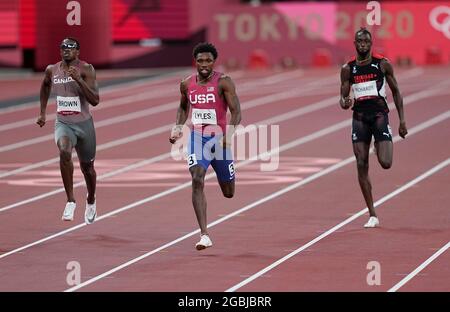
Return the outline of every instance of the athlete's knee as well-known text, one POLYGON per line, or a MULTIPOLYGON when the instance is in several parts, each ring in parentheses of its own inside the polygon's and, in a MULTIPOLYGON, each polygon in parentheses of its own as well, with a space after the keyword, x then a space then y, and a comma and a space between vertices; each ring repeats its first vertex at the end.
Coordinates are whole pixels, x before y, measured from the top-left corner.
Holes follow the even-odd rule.
POLYGON ((380 159, 379 162, 382 168, 385 169, 390 169, 392 165, 392 160, 388 160, 380 159))
POLYGON ((96 173, 92 162, 86 163, 84 163, 80 162, 80 167, 83 174, 91 175, 95 175, 96 173))
POLYGON ((67 149, 63 149, 61 148, 59 152, 60 158, 60 160, 64 162, 68 162, 71 161, 71 151, 67 149))
POLYGON ((226 198, 233 198, 234 196, 235 191, 234 182, 230 183, 222 183, 220 184, 223 195, 226 198))
POLYGON ((234 190, 224 190, 223 193, 224 197, 229 198, 233 198, 234 196, 234 190))
POLYGON ((369 163, 368 159, 364 158, 358 158, 357 156, 356 161, 356 162, 358 169, 367 169, 369 165, 369 163))
POLYGON ((192 178, 192 185, 194 189, 199 188, 203 188, 204 186, 204 177, 202 175, 198 174, 194 174, 192 178))

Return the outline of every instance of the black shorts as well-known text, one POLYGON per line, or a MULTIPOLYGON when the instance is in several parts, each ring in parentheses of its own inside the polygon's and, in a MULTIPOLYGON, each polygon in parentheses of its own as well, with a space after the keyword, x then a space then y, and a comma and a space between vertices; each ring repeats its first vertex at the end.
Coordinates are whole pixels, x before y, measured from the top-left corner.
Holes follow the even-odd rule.
POLYGON ((392 131, 389 125, 388 114, 384 112, 367 113, 353 112, 352 129, 352 143, 363 142, 370 143, 373 135, 374 139, 375 137, 375 142, 384 141, 392 141, 392 131))

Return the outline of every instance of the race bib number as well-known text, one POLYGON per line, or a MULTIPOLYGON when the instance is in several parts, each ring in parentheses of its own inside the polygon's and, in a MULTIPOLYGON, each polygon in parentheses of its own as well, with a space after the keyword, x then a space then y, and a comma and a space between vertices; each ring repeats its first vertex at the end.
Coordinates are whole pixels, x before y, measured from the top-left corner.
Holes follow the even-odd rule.
POLYGON ((378 97, 378 92, 376 82, 375 80, 371 81, 354 84, 353 83, 352 88, 354 95, 355 99, 358 100, 365 98, 378 97))
POLYGON ((217 120, 216 113, 215 109, 193 109, 192 112, 192 116, 191 120, 193 125, 203 125, 207 124, 212 125, 217 125, 217 120))
POLYGON ((229 166, 228 170, 229 168, 230 177, 233 177, 235 173, 234 164, 235 163, 230 163, 229 166))
POLYGON ((57 107, 57 111, 58 113, 67 114, 73 114, 80 113, 81 111, 81 104, 80 99, 78 96, 74 97, 67 97, 57 96, 56 101, 57 107))
POLYGON ((196 155, 194 154, 190 154, 192 155, 189 155, 187 159, 188 167, 189 168, 193 166, 198 164, 196 157, 196 155))

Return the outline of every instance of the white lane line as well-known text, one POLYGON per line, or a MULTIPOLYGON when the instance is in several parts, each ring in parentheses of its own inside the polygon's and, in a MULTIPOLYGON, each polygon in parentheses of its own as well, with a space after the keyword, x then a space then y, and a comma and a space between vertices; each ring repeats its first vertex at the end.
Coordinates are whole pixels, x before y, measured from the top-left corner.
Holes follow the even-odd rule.
MULTIPOLYGON (((302 93, 308 92, 308 90, 313 90, 314 87, 305 86, 304 89, 293 92, 281 92, 283 93, 260 97, 246 102, 247 103, 241 107, 242 111, 252 108, 278 101, 295 97, 302 93)), ((173 123, 161 127, 119 139, 108 142, 97 146, 97 151, 108 149, 113 147, 132 142, 165 132, 171 129, 173 123)), ((50 164, 59 162, 59 156, 51 159, 32 164, 8 171, 0 173, 0 178, 2 178, 14 175, 45 166, 50 164)), ((76 159, 77 155, 75 152, 71 155, 76 159)), ((329 81, 330 79, 326 77, 325 81, 329 81)), ((330 99, 335 99, 335 97, 331 97, 330 99)), ((316 104, 312 104, 307 107, 316 104)))
MULTIPOLYGON (((192 71, 184 69, 173 73, 163 74, 147 78, 143 78, 135 81, 122 83, 101 88, 100 97, 106 94, 115 93, 119 93, 125 90, 128 90, 146 85, 150 87, 156 85, 163 84, 170 80, 175 79, 180 76, 186 75, 192 71)), ((39 100, 35 101, 27 102, 22 104, 4 108, 0 108, 0 115, 13 112, 22 111, 28 109, 36 109, 36 105, 39 105, 39 100)))
MULTIPOLYGON (((226 290, 226 292, 233 292, 239 289, 265 274, 291 258, 325 238, 356 219, 367 213, 367 207, 345 220, 322 234, 314 239, 303 245, 294 251, 290 253, 249 277, 241 282, 226 290)), ((418 183, 428 177, 443 169, 450 164, 450 158, 449 158, 417 177, 401 187, 390 193, 374 203, 374 207, 378 206, 418 183)), ((297 186, 301 186, 299 182, 297 186)))
POLYGON ((445 245, 429 258, 420 265, 414 270, 410 273, 398 283, 388 290, 388 292, 395 292, 403 286, 418 274, 430 264, 435 260, 448 249, 450 248, 450 242, 446 242, 448 243, 445 245))
MULTIPOLYGON (((215 221, 207 225, 210 228, 268 201, 280 196, 290 191, 315 180, 351 163, 355 160, 354 155, 344 160, 325 169, 302 180, 269 195, 215 221)), ((158 248, 148 252, 108 271, 86 281, 65 291, 72 292, 95 282, 158 252, 194 235, 199 233, 199 230, 195 230, 158 248)), ((428 176, 450 164, 450 158, 443 162, 426 173, 421 175, 378 201, 373 205, 377 206, 412 186, 428 176)), ((329 235, 333 232, 367 212, 367 207, 358 213, 318 237, 314 240, 289 254, 289 258, 329 235)), ((270 269, 267 268, 255 274, 249 278, 226 291, 233 291, 245 285, 288 259, 287 256, 278 261, 276 265, 272 265, 270 269)), ((436 117, 411 129, 409 135, 413 135, 418 132, 430 127, 441 121, 437 115, 436 117)), ((395 142, 399 141, 401 137, 397 136, 392 140, 395 142)), ((450 118, 450 111, 447 111, 447 118, 450 118)))
MULTIPOLYGON (((167 89, 161 90, 161 89, 142 92, 136 95, 130 95, 107 100, 101 103, 101 105, 90 109, 94 111, 135 102, 160 97, 165 94, 173 92, 173 89, 167 89)), ((239 84, 238 92, 251 92, 251 90, 261 86, 261 84, 270 85, 294 78, 298 78, 304 75, 304 70, 294 70, 296 71, 282 73, 269 77, 256 79, 247 83, 239 84)), ((7 124, 0 125, 0 132, 26 126, 35 125, 36 117, 24 120, 18 121, 7 124)), ((399 75, 398 79, 410 79, 423 73, 423 69, 419 68, 415 68, 399 75)), ((317 87, 321 86, 329 80, 333 83, 336 79, 332 76, 327 79, 310 82, 307 86, 312 87, 317 87)), ((171 102, 173 103, 164 104, 151 109, 161 109, 162 112, 173 109, 172 105, 177 105, 179 102, 171 102)), ((52 136, 46 136, 39 139, 30 139, 28 144, 35 144, 53 138, 52 136)), ((55 119, 56 114, 47 114, 47 122, 55 119)), ((16 143, 6 150, 9 150, 21 147, 20 143, 16 143)), ((312 89, 303 91, 312 92, 304 95, 314 95, 318 90, 312 89)), ((100 122, 108 122, 108 120, 103 120, 96 123, 96 127, 100 127, 100 122)), ((129 114, 128 114, 121 117, 126 118, 129 114)), ((139 114, 139 112, 135 112, 131 114, 139 114)), ((145 110, 141 112, 145 115, 145 110)), ((298 88, 294 88, 293 90, 298 90, 298 88)), ((124 119, 125 122, 130 119, 124 119)))
MULTIPOLYGON (((105 126, 108 126, 133 120, 168 111, 175 110, 180 101, 174 101, 169 103, 164 104, 119 116, 114 117, 95 122, 95 128, 98 129, 105 126)), ((51 140, 54 138, 54 133, 46 135, 2 146, 0 146, 0 153, 9 151, 21 148, 51 140)), ((149 91, 149 92, 128 96, 107 101, 102 105, 109 105, 105 107, 110 107, 113 105, 146 100, 153 97, 147 95, 157 93, 161 91, 149 91)), ((279 99, 292 97, 300 91, 294 94, 284 94, 284 92, 265 97, 258 97, 261 99, 261 103, 246 105, 242 107, 248 110, 248 108, 269 103, 275 100, 277 95, 279 99)), ((15 123, 0 126, 0 131, 2 128, 9 130, 21 126, 24 121, 20 121, 15 123)), ((26 121, 28 125, 32 125, 38 127, 34 125, 35 119, 30 119, 26 121)), ((283 75, 284 79, 291 79, 294 73, 290 73, 289 75, 283 75)), ((52 114, 47 117, 47 121, 55 118, 56 114, 52 114)), ((272 83, 266 78, 264 78, 265 83, 272 83)), ((308 87, 303 91, 310 91, 312 87, 308 87)), ((275 82, 279 81, 283 77, 278 77, 275 82)), ((302 72, 295 72, 296 75, 302 74, 302 72)))
MULTIPOLYGON (((106 179, 123 173, 129 171, 169 158, 171 155, 171 153, 166 153, 151 158, 140 161, 118 169, 104 174, 97 177, 97 181, 101 181, 106 179)), ((3 212, 24 205, 64 192, 64 188, 62 187, 42 194, 40 195, 29 198, 0 208, 0 212, 3 212)), ((85 181, 80 181, 72 185, 74 189, 85 185, 85 181)))
MULTIPOLYGON (((271 154, 280 152, 308 142, 334 132, 347 126, 351 123, 351 120, 345 120, 341 122, 317 132, 298 139, 282 146, 278 149, 272 150, 271 154)), ((36 242, 0 255, 0 259, 7 256, 28 248, 50 239, 71 231, 76 228, 71 228, 67 230, 45 238, 36 242)), ((120 173, 123 173, 128 167, 133 168, 137 168, 142 163, 151 163, 156 158, 150 158, 152 159, 145 160, 135 164, 132 164, 124 168, 119 169, 120 173)), ((64 189, 61 188, 43 195, 40 195, 38 199, 34 198, 26 200, 26 203, 43 198, 42 196, 46 197, 55 194, 52 192, 60 192, 64 189)), ((422 125, 427 125, 430 121, 438 122, 443 119, 441 114, 422 125)), ((404 105, 414 102, 414 98, 412 98, 410 102, 406 97, 404 105)), ((160 197, 152 196, 145 199, 146 201, 153 200, 160 197)), ((114 215, 122 210, 121 209, 110 212, 108 215, 114 215)), ((118 171, 105 174, 106 175, 112 176, 119 173, 118 171)), ((182 185, 182 188, 189 186, 191 182, 189 181, 182 185)), ((3 210, 11 209, 13 207, 8 206, 1 209, 3 210)), ((255 161, 254 159, 242 163, 246 164, 255 161)), ((212 174, 206 176, 206 180, 214 175, 212 174)), ((134 208, 133 203, 131 207, 129 204, 127 209, 134 208)), ((417 94, 423 94, 427 91, 422 91, 417 94)), ((414 132, 411 128, 409 136, 414 132)), ((163 154, 156 157, 165 157, 165 155, 163 154)), ((100 216, 98 220, 103 219, 100 216)), ((415 127, 420 129, 420 126, 415 127)), ((172 188, 167 191, 173 190, 172 188)), ((238 167, 241 164, 237 164, 238 167)), ((82 223, 80 226, 84 226, 82 223)), ((158 196, 158 194, 154 195, 158 196)))
MULTIPOLYGON (((152 91, 144 93, 140 93, 139 95, 132 95, 104 101, 103 105, 101 109, 107 109, 119 105, 126 103, 130 103, 134 104, 138 101, 143 101, 155 98, 153 94, 158 92, 152 91)), ((34 117, 29 119, 6 124, 0 126, 0 131, 5 131, 23 127, 27 126, 38 127, 35 123, 37 116, 35 119, 34 117)), ((171 103, 164 104, 149 108, 150 109, 156 110, 156 112, 163 112, 172 109, 174 105, 179 102, 169 102, 171 103)), ((47 115, 47 125, 53 120, 55 120, 56 114, 52 113, 47 115)), ((95 124, 97 126, 99 122, 106 122, 110 119, 105 119, 100 121, 96 121, 95 124)), ((91 111, 96 111, 101 110, 96 107, 91 109, 91 111)), ((141 111, 144 113, 149 109, 146 109, 141 111)), ((125 117, 131 115, 126 113, 125 117)), ((140 111, 136 111, 131 114, 140 112, 140 111)))
MULTIPOLYGON (((278 149, 274 149, 268 154, 276 154, 306 143, 335 132, 336 131, 350 125, 351 120, 346 120, 334 125, 285 144, 278 149)), ((191 185, 191 181, 187 181, 179 186, 169 189, 164 192, 153 195, 110 212, 97 218, 96 222, 108 217, 113 216, 121 212, 170 194, 182 189, 189 187, 191 185)), ((40 240, 19 248, 0 255, 0 259, 36 245, 77 229, 86 225, 81 223, 80 225, 73 227, 40 240)), ((56 192, 63 192, 64 188, 61 188, 56 190, 24 201, 26 203, 47 197, 52 195, 56 192)), ((257 156, 253 159, 247 160, 236 164, 236 168, 256 161, 257 161, 257 156)), ((205 181, 215 176, 215 173, 206 174, 205 181)), ((0 209, 3 211, 13 208, 12 205, 0 209)), ((149 162, 153 160, 153 158, 144 161, 149 162)), ((156 156, 158 157, 163 157, 167 154, 156 156)), ((121 171, 123 172, 126 169, 122 167, 121 171)), ((258 156, 266 155, 265 152, 258 156)), ((129 166, 137 166, 137 164, 133 164, 129 166)), ((14 207, 20 203, 15 203, 14 207)))
MULTIPOLYGON (((123 139, 118 140, 119 142, 112 141, 98 146, 97 149, 98 151, 109 148, 128 143, 164 132, 172 126, 172 124, 158 128, 157 131, 152 130, 123 139)), ((260 105, 264 105, 274 101, 290 98, 299 94, 294 89, 285 93, 259 98, 247 102, 242 109, 252 108, 260 105)), ((45 166, 58 162, 60 158, 56 157, 55 158, 32 164, 12 170, 0 173, 0 178, 2 178, 14 175, 45 166)), ((405 102, 411 99, 414 101, 434 94, 437 92, 428 89, 410 95, 404 98, 405 102)), ((303 93, 309 90, 314 90, 314 87, 318 85, 323 85, 324 82, 329 81, 329 78, 327 79, 311 82, 309 86, 300 93, 303 93)), ((435 86, 438 91, 441 85, 446 85, 442 83, 435 86)), ((77 157, 76 153, 73 153, 73 157, 77 157)), ((307 109, 311 106, 307 106, 303 109, 307 109)), ((391 102, 390 107, 394 108, 391 102)), ((332 97, 328 99, 334 98, 332 97)))
MULTIPOLYGON (((0 255, 0 259, 19 252, 58 237, 86 226, 84 223, 78 225, 42 239, 16 249, 4 254, 0 255)), ((140 201, 124 207, 115 211, 111 212, 106 215, 99 217, 99 220, 129 209, 147 202, 151 199, 155 199, 161 197, 190 186, 191 182, 189 181, 175 188, 170 189, 164 192, 140 201)), ((200 232, 197 230, 183 236, 148 253, 124 264, 116 268, 114 272, 119 270, 136 262, 137 262, 146 257, 179 242, 200 232)), ((247 206, 235 212, 208 225, 210 227, 214 226, 230 218, 254 207, 255 203, 253 206, 247 206)), ((410 136, 433 125, 432 120, 437 121, 438 116, 430 120, 411 129, 410 128, 410 136)), ((96 278, 99 279, 105 277, 113 273, 113 272, 109 271, 96 278)), ((208 179, 214 176, 212 172, 204 179, 208 179)), ((319 173, 314 175, 317 178, 323 175, 319 173)), ((312 176, 311 178, 307 178, 309 182, 313 181, 312 176)), ((88 285, 83 282, 83 286, 79 285, 81 287, 88 285)), ((73 291, 77 289, 70 289, 66 291, 73 291)), ((260 204, 261 200, 256 202, 256 204, 260 204)), ((250 163, 253 161, 246 161, 246 163, 250 163)), ((271 153, 275 153, 274 149, 271 153)), ((398 139, 398 136, 393 140, 398 139)), ((449 112, 448 111, 450 117, 450 110, 449 112)))
POLYGON ((399 75, 400 78, 401 76, 401 79, 408 79, 416 77, 421 75, 425 72, 424 68, 420 67, 417 67, 410 70, 408 70, 399 75))
MULTIPOLYGON (((142 167, 155 162, 170 158, 172 153, 165 153, 127 166, 96 177, 98 181, 132 170, 142 167)), ((329 99, 292 111, 292 114, 283 114, 284 119, 276 117, 260 121, 259 124, 266 124, 275 118, 279 122, 292 118, 323 108, 323 103, 328 103, 330 99, 329 99)), ((352 121, 346 120, 337 124, 321 130, 310 135, 308 135, 295 141, 294 144, 300 142, 303 144, 312 140, 334 132, 349 125, 352 121)), ((62 187, 51 191, 0 208, 0 212, 2 212, 33 202, 64 192, 64 188, 62 187)), ((121 141, 114 141, 101 146, 98 150, 109 148, 113 146, 117 146, 124 143, 121 141)), ((173 124, 150 130, 157 133, 169 131, 172 125, 173 124)), ((145 137, 147 137, 149 133, 145 132, 132 137, 121 139, 127 141, 145 137)), ((73 189, 85 185, 84 179, 74 184, 73 189)), ((244 131, 239 131, 235 134, 241 135, 245 133, 244 131)), ((59 158, 52 159, 52 163, 59 161, 59 158)), ((289 143, 284 146, 291 146, 291 144, 289 143)), ((334 96, 331 100, 335 102, 334 96)), ((4 172, 0 177, 5 174, 4 172)))
MULTIPOLYGON (((143 78, 136 81, 129 82, 118 85, 115 85, 101 88, 101 96, 106 94, 118 92, 117 93, 145 85, 151 86, 165 83, 165 82, 180 76, 185 76, 193 72, 191 69, 182 69, 173 73, 164 74, 148 78, 143 78)), ((40 103, 37 101, 33 101, 11 107, 0 108, 0 115, 7 113, 24 110, 31 108, 35 109, 34 107, 40 103)), ((20 127, 35 123, 35 118, 24 120, 5 125, 0 125, 0 131, 17 128, 20 127)), ((414 68, 398 75, 397 79, 408 79, 422 74, 424 70, 421 68, 414 68)), ((242 69, 234 72, 228 73, 232 78, 237 79, 241 78, 243 75, 242 69)), ((55 115, 48 115, 47 121, 54 119, 55 115)), ((276 81, 280 79, 276 78, 285 73, 272 76, 276 81)), ((107 107, 102 106, 92 109, 97 110, 107 107)), ((263 79, 271 79, 269 78, 262 78, 260 83, 264 83, 263 79)), ((122 104, 118 103, 112 106, 121 105, 122 104)), ((298 72, 299 70, 292 72, 298 72)))
MULTIPOLYGON (((281 100, 290 98, 299 94, 305 94, 305 92, 314 90, 316 86, 323 86, 323 84, 335 79, 331 77, 312 82, 306 85, 305 88, 299 91, 293 90, 249 101, 243 106, 243 110, 246 109, 269 103, 276 100, 281 100)), ((164 132, 172 126, 172 124, 158 128, 156 131, 152 130, 126 138, 115 141, 108 142, 97 147, 98 151, 109 148, 128 143, 164 132)), ((0 178, 3 178, 25 172, 45 166, 58 162, 60 158, 56 157, 51 159, 12 170, 6 171, 0 173, 0 178)), ((292 74, 303 74, 303 71, 294 71, 287 76, 283 74, 278 75, 278 77, 284 76, 290 79, 292 74)), ((405 98, 405 101, 413 96, 422 96, 423 92, 428 95, 427 90, 425 90, 409 96, 405 98)), ((270 82, 269 78, 262 78, 263 82, 268 83, 270 82)), ((275 81, 279 82, 279 78, 275 77, 275 81)), ((77 157, 75 152, 72 157, 77 157)), ((308 109, 308 106, 303 109, 308 109)), ((416 71, 415 74, 420 73, 416 71)), ((440 84, 436 86, 437 88, 440 84)))
MULTIPOLYGON (((106 100, 101 102, 101 105, 89 108, 92 112, 126 104, 168 96, 171 94, 176 94, 178 85, 165 87, 130 95, 121 96, 111 99, 106 100)), ((273 80, 266 78, 258 79, 249 83, 243 83, 242 92, 247 92, 256 87, 262 84, 269 85, 282 81, 295 78, 298 78, 303 75, 303 71, 295 71, 291 72, 283 73, 273 76, 273 80)), ((37 126, 35 124, 36 118, 30 118, 28 119, 14 122, 7 124, 0 125, 0 132, 28 126, 37 126)), ((173 102, 156 106, 149 109, 157 110, 157 112, 162 112, 174 109, 179 102, 180 101, 173 101, 173 102)), ((129 114, 123 115, 115 118, 126 117, 132 114, 136 115, 140 112, 145 115, 146 110, 138 111, 129 114)), ((47 114, 47 123, 55 119, 57 114, 47 114)), ((110 120, 115 120, 112 117, 111 119, 99 121, 107 123, 110 120)), ((97 128, 99 126, 99 122, 95 122, 97 128)), ((37 142, 42 142, 43 139, 37 142)), ((53 105, 51 102, 49 105, 53 105)))
MULTIPOLYGON (((176 105, 180 102, 173 102, 169 103, 155 107, 150 108, 119 116, 114 117, 95 122, 95 128, 98 129, 104 127, 145 117, 155 114, 176 109, 176 105)), ((0 146, 0 153, 9 151, 29 146, 35 144, 44 142, 54 139, 54 133, 30 139, 7 145, 0 146)))
MULTIPOLYGON (((270 124, 287 120, 325 107, 329 104, 333 104, 334 97, 318 102, 278 116, 261 121, 259 124, 270 124)), ((97 179, 101 180, 156 162, 170 157, 170 153, 159 155, 146 160, 141 161, 99 176, 97 179)), ((334 132, 350 125, 352 120, 345 120, 341 122, 299 139, 293 142, 294 146, 300 142, 303 144, 312 140, 334 132)), ((55 190, 17 202, 0 208, 0 212, 6 211, 32 202, 52 196, 59 193, 64 192, 64 188, 60 188, 55 190)), ((404 105, 407 105, 411 103, 433 94, 434 90, 424 90, 406 97, 404 100, 404 105)), ((98 150, 100 150, 123 144, 123 142, 119 140, 99 146, 98 150)), ((146 132, 127 138, 121 140, 129 141, 147 137, 148 133, 146 132)), ((159 133, 170 130, 171 124, 157 129, 150 130, 149 132, 159 133)), ((84 179, 74 184, 74 188, 85 185, 84 179)), ((51 163, 59 162, 59 158, 53 158, 51 163)), ((284 145, 285 147, 289 147, 293 144, 289 143, 284 145)), ((390 109, 395 109, 392 103, 390 103, 390 109)), ((0 174, 0 177, 5 176, 8 172, 0 174)), ((237 134, 242 134, 241 132, 237 132, 237 134)))

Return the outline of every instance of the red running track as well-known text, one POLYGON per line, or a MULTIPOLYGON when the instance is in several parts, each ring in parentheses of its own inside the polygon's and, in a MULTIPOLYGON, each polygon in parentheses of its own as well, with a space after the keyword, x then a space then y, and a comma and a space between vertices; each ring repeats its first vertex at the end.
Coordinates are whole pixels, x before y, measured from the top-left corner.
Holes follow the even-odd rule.
MULTIPOLYGON (((234 199, 223 199, 213 175, 207 181, 208 221, 217 223, 209 228, 214 247, 200 252, 193 249, 198 237, 196 220, 190 201, 189 175, 184 162, 163 155, 169 152, 168 131, 162 130, 150 136, 130 141, 125 139, 174 123, 176 105, 160 112, 101 127, 97 130, 98 146, 122 139, 122 144, 98 150, 96 165, 99 176, 137 162, 158 157, 141 166, 98 181, 98 219, 91 227, 83 224, 85 186, 76 187, 77 208, 75 220, 70 223, 60 221, 65 199, 63 191, 40 199, 34 197, 62 188, 56 162, 1 178, 0 225, 0 290, 9 291, 301 291, 388 291, 449 242, 448 192, 450 168, 445 166, 378 206, 381 228, 363 229, 367 214, 333 230, 329 230, 365 208, 357 183, 355 163, 351 161, 352 152, 349 133, 350 112, 340 110, 337 105, 338 69, 278 73, 262 72, 238 73, 235 79, 242 104, 244 125, 272 122, 280 126, 280 162, 277 171, 265 172, 260 170, 261 160, 249 163, 237 161, 237 190, 234 199), (76 289, 67 284, 67 263, 77 261, 81 266, 81 283, 76 289), (374 261, 381 266, 380 285, 367 285, 368 263, 374 261), (309 246, 274 266, 275 262, 306 245, 309 246), (301 91, 292 97, 277 99, 292 90, 301 91), (297 188, 285 191, 296 183, 304 183, 297 188), (29 203, 16 204, 29 198, 29 203), (317 102, 326 103, 318 109, 317 102), (274 94, 274 99, 265 103, 274 94)), ((449 158, 448 134, 449 124, 448 82, 443 79, 447 74, 432 68, 398 70, 397 75, 405 101, 407 124, 412 133, 404 140, 394 144, 394 167, 387 171, 381 169, 372 154, 370 170, 375 200, 383 198, 449 158)), ((159 83, 155 81, 139 86, 113 90, 101 100, 117 100, 116 104, 92 111, 96 122, 178 101, 177 78, 159 83), (149 91, 153 88, 168 90, 167 94, 153 95, 148 99, 120 104, 122 97, 149 91)), ((399 291, 450 291, 447 250, 401 287, 399 291)), ((0 153, 0 174, 58 156, 52 138, 43 142, 0 153)), ((32 124, 0 133, 1 147, 52 133, 51 124, 40 130, 32 124)), ((34 107, 0 114, 2 125, 32 118, 38 110, 34 107)), ((391 110, 391 127, 397 134, 398 120, 396 110, 391 110)), ((82 180, 77 164, 75 181, 82 180)))

